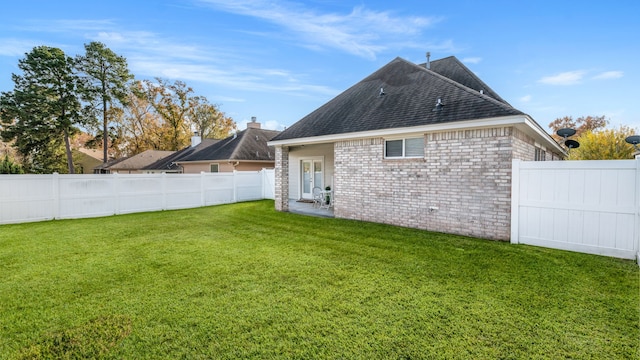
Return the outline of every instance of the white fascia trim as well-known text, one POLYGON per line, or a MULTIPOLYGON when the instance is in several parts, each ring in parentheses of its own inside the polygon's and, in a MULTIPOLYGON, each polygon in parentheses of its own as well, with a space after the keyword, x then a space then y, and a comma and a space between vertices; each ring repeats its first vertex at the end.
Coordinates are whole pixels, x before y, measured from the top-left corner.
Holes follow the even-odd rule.
POLYGON ((558 152, 566 156, 567 154, 565 150, 543 129, 532 119, 527 115, 526 115, 525 119, 525 123, 529 129, 532 129, 537 135, 546 140, 548 146, 554 149, 558 152))
POLYGON ((181 166, 191 164, 200 164, 223 163, 229 163, 238 162, 243 163, 247 162, 256 163, 270 163, 275 162, 275 158, 274 160, 243 160, 221 159, 223 160, 218 159, 216 160, 208 160, 188 161, 184 161, 176 162, 174 163, 181 166))
POLYGON ((174 163, 178 165, 181 166, 192 164, 208 164, 217 163, 232 162, 232 160, 222 159, 215 159, 213 160, 207 160, 187 161, 182 161, 176 162, 174 163))
POLYGON ((515 126, 519 125, 530 130, 542 138, 547 140, 552 147, 564 154, 564 150, 541 128, 527 115, 501 117, 478 120, 477 119, 438 124, 434 124, 411 127, 384 129, 360 132, 336 134, 313 137, 299 138, 271 141, 267 143, 270 146, 280 146, 284 145, 289 146, 315 144, 332 142, 344 140, 352 140, 366 138, 380 137, 407 136, 418 135, 426 133, 433 132, 456 130, 478 128, 487 128, 499 126, 515 126))

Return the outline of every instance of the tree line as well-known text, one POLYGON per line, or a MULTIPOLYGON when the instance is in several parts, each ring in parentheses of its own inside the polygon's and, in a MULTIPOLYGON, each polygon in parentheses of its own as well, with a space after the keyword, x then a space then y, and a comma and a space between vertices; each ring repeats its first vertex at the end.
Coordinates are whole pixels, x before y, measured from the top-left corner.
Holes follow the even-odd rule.
POLYGON ((0 93, 0 139, 11 144, 17 155, 11 160, 6 153, 1 169, 31 173, 75 173, 72 145, 82 139, 80 146, 102 149, 103 163, 112 158, 134 155, 146 150, 179 150, 188 145, 194 129, 203 137, 223 138, 236 128, 235 122, 204 97, 195 95, 193 89, 180 81, 171 82, 160 78, 149 80, 136 80, 129 70, 126 59, 116 54, 99 41, 85 44, 85 53, 71 58, 58 48, 38 45, 17 62, 22 74, 12 74, 14 90, 0 93))

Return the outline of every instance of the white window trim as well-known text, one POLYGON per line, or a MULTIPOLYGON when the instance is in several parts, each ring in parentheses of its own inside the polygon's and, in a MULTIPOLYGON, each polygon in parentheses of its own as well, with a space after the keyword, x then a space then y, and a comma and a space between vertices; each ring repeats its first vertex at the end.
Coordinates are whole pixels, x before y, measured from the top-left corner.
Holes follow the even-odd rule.
POLYGON ((219 163, 211 163, 210 166, 210 171, 211 173, 215 173, 212 171, 213 164, 214 165, 216 165, 218 170, 219 171, 215 172, 216 173, 219 173, 220 171, 220 167, 219 163))
POLYGON ((384 139, 384 159, 420 159, 424 158, 424 136, 413 136, 415 137, 389 138, 384 139), (416 156, 405 156, 406 150, 406 140, 409 139, 418 139, 418 138, 422 139, 423 143, 423 148, 422 155, 416 156), (387 156, 387 141, 397 141, 402 140, 402 156, 387 156))

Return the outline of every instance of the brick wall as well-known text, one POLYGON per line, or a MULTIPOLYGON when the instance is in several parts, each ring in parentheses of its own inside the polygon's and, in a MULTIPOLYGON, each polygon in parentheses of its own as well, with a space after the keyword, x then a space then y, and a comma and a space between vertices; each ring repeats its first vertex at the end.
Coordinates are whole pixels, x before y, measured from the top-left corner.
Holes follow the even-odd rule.
MULTIPOLYGON (((513 159, 517 159, 525 161, 534 161, 535 157, 535 141, 532 137, 517 129, 513 129, 513 138, 512 142, 513 146, 513 159)), ((545 159, 547 161, 561 160, 563 157, 558 153, 552 151, 548 148, 545 149, 546 154, 545 159)))
POLYGON ((275 150, 275 207, 277 211, 289 211, 289 206, 288 200, 289 194, 289 148, 285 146, 277 146, 275 150))
POLYGON ((385 223, 429 230, 501 240, 508 240, 510 235, 511 173, 511 160, 515 153, 525 156, 533 146, 513 135, 517 130, 511 127, 497 128, 431 133, 425 135, 425 158, 416 159, 388 160, 383 158, 384 140, 380 138, 337 142, 335 146, 335 189, 336 203, 334 211, 337 217, 385 223))

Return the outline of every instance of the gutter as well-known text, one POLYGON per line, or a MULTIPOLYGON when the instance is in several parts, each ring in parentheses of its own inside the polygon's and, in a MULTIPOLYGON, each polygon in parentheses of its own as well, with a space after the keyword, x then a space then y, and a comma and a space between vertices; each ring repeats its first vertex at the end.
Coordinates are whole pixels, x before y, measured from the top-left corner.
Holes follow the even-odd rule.
POLYGON ((289 146, 328 143, 345 140, 351 140, 368 138, 385 137, 401 135, 418 135, 420 134, 447 131, 508 126, 517 126, 526 133, 535 137, 541 138, 545 143, 549 147, 566 156, 566 151, 545 131, 528 115, 519 115, 515 116, 459 121, 448 123, 424 125, 409 127, 382 129, 367 131, 325 135, 309 137, 270 141, 266 142, 268 146, 289 146))

